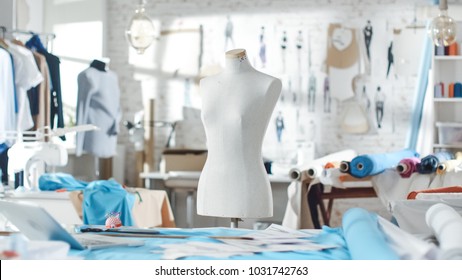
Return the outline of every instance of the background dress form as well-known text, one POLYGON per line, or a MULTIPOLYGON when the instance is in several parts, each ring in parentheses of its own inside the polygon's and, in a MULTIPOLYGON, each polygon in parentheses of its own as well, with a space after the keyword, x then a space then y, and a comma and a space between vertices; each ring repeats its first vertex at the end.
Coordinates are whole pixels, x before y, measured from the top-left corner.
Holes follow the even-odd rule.
POLYGON ((276 103, 280 95, 282 85, 280 80, 255 70, 248 61, 245 50, 239 49, 227 52, 225 69, 222 73, 201 80, 200 89, 202 96, 202 118, 206 133, 207 140, 208 156, 198 184, 198 192, 197 211, 199 215, 239 218, 271 217, 273 211, 271 189, 269 180, 264 167, 261 151, 263 138, 276 103))
POLYGON ((93 67, 89 67, 78 75, 78 92, 77 115, 77 125, 90 124, 96 125, 100 129, 95 131, 79 132, 76 139, 76 155, 80 156, 83 151, 90 153, 100 158, 107 158, 116 155, 117 135, 119 131, 120 111, 119 102, 120 94, 117 75, 111 71, 102 71, 93 67))

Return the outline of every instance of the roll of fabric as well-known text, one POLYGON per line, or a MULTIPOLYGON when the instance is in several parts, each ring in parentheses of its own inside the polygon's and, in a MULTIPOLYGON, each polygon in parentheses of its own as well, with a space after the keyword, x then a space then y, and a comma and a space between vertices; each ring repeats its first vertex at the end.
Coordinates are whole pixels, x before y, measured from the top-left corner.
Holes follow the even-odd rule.
POLYGON ((339 168, 342 173, 350 173, 351 169, 350 168, 350 163, 352 162, 348 161, 341 161, 339 168))
POLYGON ((384 234, 379 227, 376 214, 372 214, 365 210, 360 208, 350 208, 343 216, 342 222, 344 235, 352 259, 361 260, 396 260, 400 258, 387 242, 384 234))
POLYGON ((454 159, 455 160, 451 160, 445 161, 439 164, 437 168, 436 172, 438 175, 442 175, 446 173, 447 172, 451 172, 455 170, 456 168, 461 167, 462 167, 462 160, 458 160, 454 159))
POLYGON ((334 153, 329 154, 325 156, 314 160, 304 165, 293 168, 289 171, 289 176, 294 180, 298 180, 305 176, 311 178, 315 178, 321 175, 322 172, 326 163, 330 162, 346 160, 350 160, 358 154, 353 150, 344 150, 334 153))
POLYGON ((417 191, 413 191, 408 194, 407 199, 410 200, 416 199, 417 195, 420 193, 462 193, 462 186, 453 186, 449 187, 446 187, 430 189, 423 190, 417 191))
POLYGON ((414 157, 410 158, 405 158, 400 161, 397 167, 396 166, 397 171, 402 178, 408 178, 413 174, 411 173, 417 172, 417 166, 420 162, 420 158, 414 157))
POLYGON ((378 154, 361 155, 356 157, 351 161, 350 166, 350 174, 356 177, 361 178, 368 176, 379 174, 388 168, 395 168, 402 159, 407 158, 415 157, 419 157, 418 153, 412 150, 408 149, 404 149, 399 151, 390 153, 378 154))
POLYGON ((440 253, 440 259, 449 260, 462 260, 462 217, 451 207, 441 202, 430 207, 427 211, 425 217, 427 224, 432 230, 439 243, 440 253))
POLYGON ((447 152, 439 152, 432 154, 422 158, 420 164, 417 165, 417 172, 421 174, 427 174, 434 173, 437 169, 440 162, 444 162, 448 160, 454 159, 454 154, 447 152))
POLYGON ((460 160, 462 160, 462 152, 456 152, 455 155, 455 159, 460 160))

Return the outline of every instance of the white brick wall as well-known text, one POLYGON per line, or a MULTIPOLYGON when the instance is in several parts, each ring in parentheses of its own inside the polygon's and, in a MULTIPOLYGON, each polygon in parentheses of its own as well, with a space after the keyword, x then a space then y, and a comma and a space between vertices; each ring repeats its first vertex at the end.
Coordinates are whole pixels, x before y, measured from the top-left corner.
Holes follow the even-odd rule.
MULTIPOLYGON (((246 1, 238 0, 157 0, 148 2, 147 12, 152 19, 161 23, 164 29, 172 29, 196 27, 201 23, 204 27, 204 63, 221 62, 224 51, 222 42, 227 15, 230 15, 235 25, 235 35, 253 58, 252 63, 256 63, 257 41, 260 28, 263 24, 268 32, 268 40, 273 40, 273 45, 268 45, 269 60, 275 58, 277 44, 282 30, 286 30, 291 36, 299 29, 310 32, 311 39, 313 68, 317 77, 316 114, 301 114, 307 124, 312 119, 316 125, 316 153, 320 155, 351 147, 361 153, 386 152, 404 147, 407 132, 409 127, 416 77, 402 77, 386 79, 377 75, 367 87, 369 96, 372 100, 377 84, 394 96, 388 99, 385 115, 385 127, 375 135, 349 135, 342 133, 338 126, 339 115, 343 108, 341 103, 333 101, 333 114, 322 113, 322 83, 324 75, 321 70, 325 56, 327 29, 329 23, 338 22, 363 28, 367 19, 371 20, 375 30, 373 39, 388 44, 392 27, 401 26, 411 22, 414 17, 414 7, 420 8, 429 4, 426 0, 414 1, 383 0, 379 1, 365 0, 326 0, 322 1, 280 0, 273 1, 267 0, 246 1), (392 131, 391 106, 394 112, 394 129, 392 131), (379 38, 379 33, 386 37, 379 38)), ((184 78, 195 78, 190 74, 179 72, 177 77, 173 77, 171 73, 162 73, 159 69, 163 58, 170 49, 150 47, 143 56, 138 57, 129 48, 124 36, 124 31, 130 19, 134 5, 139 1, 125 0, 111 0, 107 2, 108 12, 108 55, 111 59, 111 67, 119 76, 122 95, 121 102, 125 119, 132 120, 134 113, 143 109, 143 99, 156 96, 156 119, 173 121, 181 118, 181 107, 183 103, 183 88, 184 78)), ((133 146, 128 142, 127 130, 123 129, 119 141, 127 145, 126 177, 129 184, 133 184, 134 172, 134 159, 133 146)), ((158 159, 166 140, 168 130, 160 127, 156 132, 156 156, 158 159)), ((386 54, 380 54, 372 49, 374 57, 372 63, 376 65, 378 73, 385 68, 386 54)), ((262 70, 277 76, 293 78, 295 73, 281 74, 279 70, 269 66, 262 70)), ((192 86, 192 93, 198 105, 197 86, 192 86)), ((186 45, 178 52, 187 51, 190 46, 186 45)), ((307 70, 305 65, 301 73, 306 75, 307 70)), ((383 49, 382 45, 377 45, 376 50, 383 49)), ((294 144, 286 143, 287 148, 294 144)), ((306 52, 302 58, 306 61, 306 52)))

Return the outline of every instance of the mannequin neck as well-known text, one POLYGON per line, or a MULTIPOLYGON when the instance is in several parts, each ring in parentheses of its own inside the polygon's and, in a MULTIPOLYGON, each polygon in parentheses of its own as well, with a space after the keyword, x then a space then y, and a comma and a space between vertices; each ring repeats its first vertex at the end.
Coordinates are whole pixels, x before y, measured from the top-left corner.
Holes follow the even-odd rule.
POLYGON ((245 50, 231 50, 233 51, 228 51, 226 54, 226 63, 225 72, 231 73, 235 73, 239 72, 246 71, 253 69, 248 60, 245 50))
POLYGON ((93 60, 91 64, 90 63, 90 67, 94 68, 100 71, 106 71, 106 64, 104 62, 97 60, 93 60))

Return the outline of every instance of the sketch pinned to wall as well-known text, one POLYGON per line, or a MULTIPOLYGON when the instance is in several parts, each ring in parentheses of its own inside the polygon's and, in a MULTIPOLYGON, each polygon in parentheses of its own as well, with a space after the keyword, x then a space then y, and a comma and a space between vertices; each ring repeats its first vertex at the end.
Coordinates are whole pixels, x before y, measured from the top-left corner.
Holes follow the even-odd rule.
POLYGON ((316 77, 315 77, 313 72, 310 72, 309 82, 308 89, 308 110, 309 112, 313 112, 315 111, 315 107, 316 89, 316 77))
POLYGON ((259 56, 261 63, 261 67, 264 68, 265 68, 267 60, 266 56, 266 52, 265 33, 265 28, 263 25, 261 28, 260 38, 259 36, 260 43, 259 56))
POLYGON ((278 143, 282 143, 282 135, 283 131, 285 128, 284 123, 284 119, 282 113, 282 111, 278 111, 278 114, 275 120, 276 131, 277 135, 277 139, 278 143))
POLYGON ((312 68, 311 53, 311 42, 309 34, 308 37, 308 67, 310 75, 309 77, 308 88, 308 111, 310 112, 314 112, 315 110, 316 87, 316 78, 314 74, 314 72, 312 68))
POLYGON ((362 100, 367 113, 370 113, 371 105, 371 101, 366 91, 366 87, 364 84, 363 87, 362 91, 361 100, 362 100))
POLYGON ((352 80, 360 72, 360 57, 358 44, 356 38, 356 30, 351 28, 347 28, 339 24, 330 24, 328 28, 327 57, 326 61, 327 67, 327 72, 329 76, 330 93, 333 98, 337 98, 340 102, 346 100, 355 96, 352 85, 352 80))
POLYGON ((228 45, 230 44, 230 47, 234 49, 235 45, 233 37, 233 32, 234 26, 229 15, 228 14, 225 30, 225 51, 229 49, 228 45))
POLYGON ((327 75, 324 80, 323 95, 324 107, 323 105, 324 113, 330 113, 331 111, 331 98, 330 91, 329 78, 327 75))
POLYGON ((394 64, 393 46, 393 41, 389 44, 387 55, 388 65, 386 74, 386 78, 388 78, 392 64, 394 64))
MULTIPOLYGON (((298 29, 297 37, 296 35, 295 45, 297 52, 297 80, 298 82, 296 91, 294 91, 294 99, 293 101, 295 105, 297 105, 298 97, 298 95, 301 95, 302 89, 302 53, 304 45, 302 31, 298 29)), ((302 104, 298 104, 299 107, 302 104)), ((298 116, 297 118, 297 124, 298 122, 298 116)))
POLYGON ((292 102, 295 107, 297 104, 297 95, 296 91, 292 89, 292 83, 290 79, 289 82, 289 92, 293 93, 292 94, 292 102))
POLYGON ((372 25, 370 20, 367 20, 367 23, 363 30, 364 37, 366 49, 368 59, 371 60, 370 51, 370 47, 372 39, 373 31, 372 25))
POLYGON ((287 44, 287 32, 285 31, 283 31, 283 33, 281 41, 281 49, 282 67, 282 73, 285 73, 286 71, 286 62, 287 44))
POLYGON ((375 95, 375 109, 376 115, 377 127, 380 129, 382 126, 382 121, 384 116, 385 94, 381 91, 381 87, 379 86, 378 85, 375 95))

